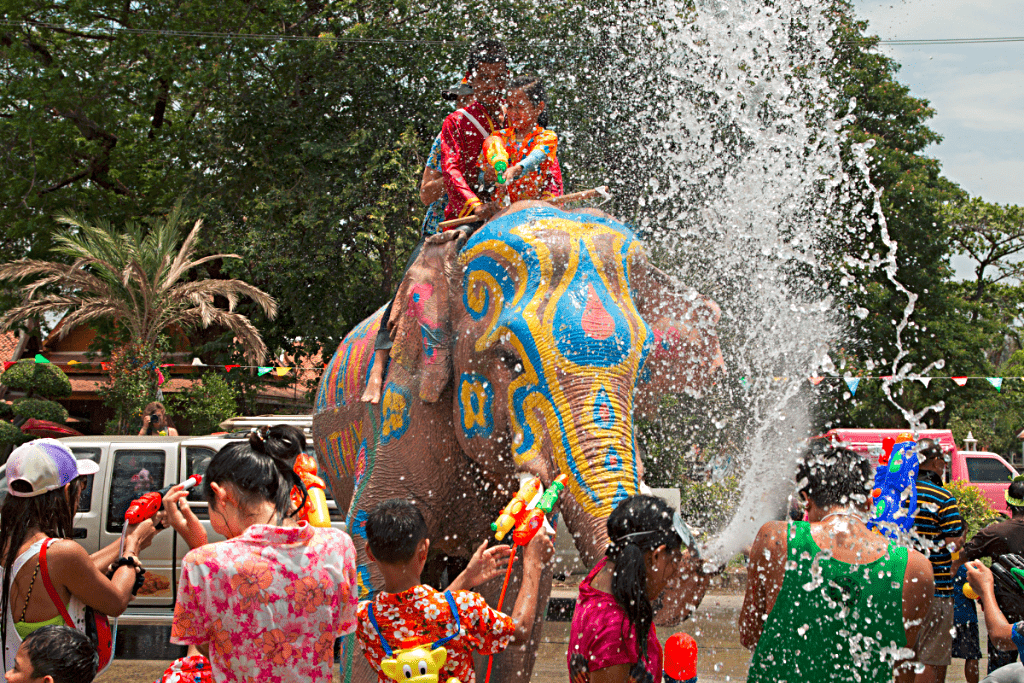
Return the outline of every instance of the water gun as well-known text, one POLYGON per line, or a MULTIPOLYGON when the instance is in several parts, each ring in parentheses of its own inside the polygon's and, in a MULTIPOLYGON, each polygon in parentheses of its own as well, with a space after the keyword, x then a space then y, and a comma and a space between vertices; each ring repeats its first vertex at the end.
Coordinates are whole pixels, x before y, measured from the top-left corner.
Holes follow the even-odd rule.
POLYGON ((890 538, 898 539, 900 528, 904 534, 911 529, 917 507, 916 482, 920 463, 916 450, 916 442, 910 432, 902 432, 893 441, 888 438, 883 440, 883 452, 876 470, 872 495, 875 505, 874 514, 868 523, 869 527, 890 538), (908 498, 909 506, 904 510, 901 504, 904 498, 908 498))
POLYGON ((697 683, 697 670, 698 647, 694 639, 687 633, 679 632, 669 637, 664 646, 663 680, 667 683, 697 683))
MULTIPOLYGON (((137 524, 154 516, 161 509, 163 497, 176 485, 170 485, 158 491, 149 492, 131 502, 125 514, 125 522, 129 525, 137 524)), ((188 478, 183 484, 183 490, 189 490, 200 483, 202 479, 201 475, 197 474, 188 478)))
POLYGON ((501 138, 495 135, 491 135, 484 142, 483 151, 488 164, 492 166, 497 173, 498 182, 503 185, 505 184, 504 173, 508 168, 509 156, 501 138))
MULTIPOLYGON (((991 568, 994 580, 999 583, 1003 589, 1012 594, 1024 594, 1024 558, 1016 554, 1005 554, 993 561, 991 568)), ((962 589, 964 596, 977 601, 980 597, 969 584, 965 582, 962 589)))
POLYGON ((522 482, 519 490, 491 525, 491 529, 495 532, 495 538, 500 541, 511 531, 526 519, 529 510, 530 504, 542 490, 541 480, 536 477, 532 477, 522 482))
POLYGON ((296 457, 293 469, 300 478, 307 491, 307 497, 304 505, 301 491, 296 485, 291 492, 291 500, 294 507, 299 508, 298 517, 308 522, 311 526, 327 528, 331 525, 325 490, 325 483, 318 475, 318 466, 316 460, 307 453, 303 452, 296 457))
POLYGON ((527 513, 521 521, 517 523, 513 535, 513 541, 516 546, 525 546, 531 541, 543 525, 548 514, 550 514, 561 493, 569 481, 565 474, 559 474, 532 508, 528 507, 527 513))
MULTIPOLYGON (((446 661, 448 651, 443 647, 431 648, 421 645, 400 650, 394 651, 392 656, 381 661, 381 670, 389 679, 406 683, 438 683, 440 672, 446 661)), ((445 683, 459 683, 458 679, 450 676, 445 683)))

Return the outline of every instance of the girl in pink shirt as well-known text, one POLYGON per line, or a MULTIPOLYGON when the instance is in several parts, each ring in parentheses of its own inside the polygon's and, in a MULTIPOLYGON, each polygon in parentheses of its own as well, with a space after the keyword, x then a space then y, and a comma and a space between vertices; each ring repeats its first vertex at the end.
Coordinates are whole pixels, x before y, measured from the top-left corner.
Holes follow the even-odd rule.
POLYGON ((627 498, 618 505, 607 521, 607 530, 610 541, 604 558, 597 564, 580 585, 570 636, 567 658, 571 681, 597 683, 622 683, 628 680, 662 682, 662 650, 653 626, 654 611, 652 604, 672 579, 693 543, 691 535, 677 512, 661 498, 638 495, 627 498))

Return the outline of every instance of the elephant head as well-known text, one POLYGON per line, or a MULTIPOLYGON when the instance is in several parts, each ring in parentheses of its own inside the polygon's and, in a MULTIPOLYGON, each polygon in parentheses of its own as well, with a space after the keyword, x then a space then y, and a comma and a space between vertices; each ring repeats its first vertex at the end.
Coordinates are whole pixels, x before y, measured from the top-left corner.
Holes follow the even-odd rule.
POLYGON ((569 476, 568 492, 560 506, 583 559, 590 565, 602 555, 606 544, 605 520, 621 499, 639 492, 643 475, 633 433, 638 394, 647 405, 656 394, 670 389, 698 391, 707 386, 722 363, 715 328, 719 313, 714 303, 674 285, 668 277, 650 265, 641 243, 629 229, 609 216, 566 212, 546 206, 529 206, 492 220, 465 242, 428 243, 397 294, 391 320, 394 342, 392 357, 414 381, 413 390, 423 402, 437 402, 451 384, 453 432, 463 452, 497 483, 511 471, 532 473, 548 483, 560 472, 569 476))

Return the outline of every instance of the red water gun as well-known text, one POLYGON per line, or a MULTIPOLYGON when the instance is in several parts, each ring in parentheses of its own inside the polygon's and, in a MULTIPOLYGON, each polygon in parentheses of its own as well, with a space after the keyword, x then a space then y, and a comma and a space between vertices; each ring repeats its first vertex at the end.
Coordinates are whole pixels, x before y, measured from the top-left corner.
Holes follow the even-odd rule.
MULTIPOLYGON (((176 485, 170 485, 158 491, 149 492, 131 502, 125 514, 125 520, 128 525, 134 525, 152 517, 159 511, 162 505, 163 497, 176 485)), ((183 484, 183 490, 189 490, 199 484, 202 480, 202 475, 197 474, 188 478, 183 484)))
POLYGON ((303 505, 301 490, 296 486, 291 490, 291 500, 294 507, 299 508, 299 517, 307 521, 311 526, 329 528, 331 523, 325 490, 325 482, 318 475, 317 461, 310 455, 303 452, 297 456, 293 469, 299 476, 307 492, 306 501, 303 505))

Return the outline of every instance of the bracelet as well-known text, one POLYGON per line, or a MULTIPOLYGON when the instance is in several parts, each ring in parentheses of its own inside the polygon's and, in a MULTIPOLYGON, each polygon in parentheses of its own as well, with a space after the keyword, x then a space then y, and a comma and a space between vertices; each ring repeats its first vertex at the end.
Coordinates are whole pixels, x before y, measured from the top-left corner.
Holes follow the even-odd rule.
POLYGON ((135 570, 136 574, 132 590, 132 595, 136 596, 139 590, 144 583, 146 570, 142 566, 137 557, 131 556, 123 556, 110 566, 108 578, 112 578, 115 572, 120 568, 126 566, 130 566, 135 570))

